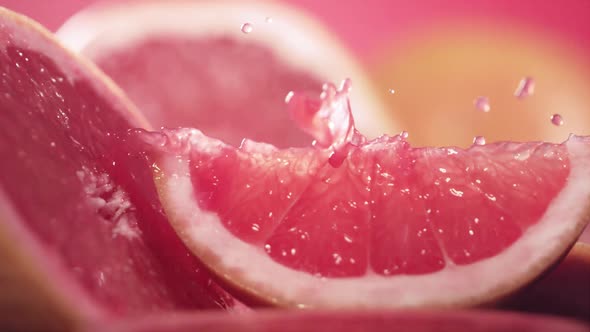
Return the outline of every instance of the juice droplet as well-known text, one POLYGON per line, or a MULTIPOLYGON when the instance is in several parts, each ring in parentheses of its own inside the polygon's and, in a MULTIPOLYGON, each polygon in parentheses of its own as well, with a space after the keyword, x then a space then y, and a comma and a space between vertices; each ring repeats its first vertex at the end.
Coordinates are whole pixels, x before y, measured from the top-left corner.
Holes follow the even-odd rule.
POLYGON ((398 135, 403 139, 407 139, 409 137, 409 133, 408 132, 404 130, 405 131, 403 131, 398 135))
POLYGON ((534 94, 535 84, 535 82, 533 78, 529 77, 525 77, 520 80, 520 81, 514 93, 515 96, 520 99, 527 97, 534 94))
POLYGON ((395 90, 391 88, 387 91, 391 94, 395 94, 395 90))
POLYGON ((266 23, 271 23, 273 22, 273 18, 271 17, 266 17, 265 20, 266 23))
POLYGON ((315 139, 317 148, 326 148, 332 151, 330 162, 334 167, 338 167, 346 158, 350 145, 359 145, 366 141, 366 138, 355 129, 349 101, 348 95, 352 88, 351 79, 346 79, 342 83, 339 89, 332 83, 327 83, 323 85, 319 98, 302 93, 289 92, 284 100, 288 103, 288 110, 294 120, 300 128, 315 139))
POLYGON ((243 23, 241 27, 241 31, 246 34, 252 32, 253 28, 252 24, 248 23, 243 23))
POLYGON ((482 146, 486 144, 486 140, 484 136, 475 136, 473 140, 473 144, 476 145, 482 146))
POLYGON ((483 96, 482 96, 475 98, 474 104, 477 109, 483 112, 489 112, 491 109, 490 103, 488 98, 483 96))
POLYGON ((564 124, 564 122, 562 116, 559 114, 553 114, 550 119, 552 124, 556 126, 560 126, 564 124))

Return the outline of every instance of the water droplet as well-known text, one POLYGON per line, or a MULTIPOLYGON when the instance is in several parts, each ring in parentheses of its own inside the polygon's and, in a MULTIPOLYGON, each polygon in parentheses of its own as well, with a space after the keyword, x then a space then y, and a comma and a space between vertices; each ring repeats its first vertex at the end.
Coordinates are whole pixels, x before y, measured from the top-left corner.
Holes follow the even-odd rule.
POLYGON ((266 244, 265 243, 264 248, 267 253, 270 253, 271 251, 271 246, 270 244, 266 244))
POLYGON ((407 131, 403 131, 399 134, 402 139, 407 139, 409 137, 409 133, 407 131))
POLYGON ((297 249, 293 248, 291 250, 291 255, 295 255, 296 254, 296 250, 297 249))
POLYGON ((252 24, 248 23, 243 23, 241 27, 241 31, 246 34, 252 32, 253 28, 252 24))
POLYGON ((258 224, 254 223, 253 225, 252 223, 251 229, 256 232, 260 231, 260 226, 258 224))
POLYGON ((562 116, 559 114, 553 114, 550 119, 552 124, 556 126, 560 126, 564 124, 564 122, 562 116))
POLYGON ((525 77, 520 80, 520 81, 514 93, 515 96, 520 99, 533 95, 535 87, 535 82, 533 78, 529 77, 525 77))
POLYGON ((470 236, 473 236, 474 234, 474 232, 471 228, 468 232, 470 236))
POLYGON ((54 142, 50 142, 50 146, 52 147, 56 147, 56 143, 54 142))
POLYGON ((391 88, 387 91, 391 94, 395 94, 395 90, 391 88))
POLYGON ((473 144, 476 145, 481 146, 486 144, 486 140, 484 136, 475 136, 473 140, 473 144))
POLYGON ((288 110, 294 120, 302 130, 314 138, 317 143, 314 146, 321 148, 329 148, 332 152, 329 161, 333 167, 339 167, 348 156, 350 146, 363 144, 366 140, 354 127, 354 119, 353 119, 348 98, 348 94, 352 87, 350 79, 345 79, 342 83, 339 89, 332 83, 328 83, 324 84, 319 98, 304 94, 296 93, 288 93, 285 99, 288 104, 288 110))
POLYGON ((474 102, 475 107, 480 111, 485 112, 489 112, 491 109, 490 103, 488 98, 483 96, 479 96, 481 97, 477 97, 474 102))
POLYGON ((265 20, 266 23, 271 23, 273 22, 273 18, 271 17, 266 17, 265 20))

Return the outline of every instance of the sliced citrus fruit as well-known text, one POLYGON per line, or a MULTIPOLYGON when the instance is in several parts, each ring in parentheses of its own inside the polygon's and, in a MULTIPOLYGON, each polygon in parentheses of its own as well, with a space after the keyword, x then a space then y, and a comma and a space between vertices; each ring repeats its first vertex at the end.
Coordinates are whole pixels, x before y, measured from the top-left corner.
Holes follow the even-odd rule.
POLYGON ((290 97, 291 112, 297 123, 317 140, 314 148, 278 149, 270 145, 246 140, 237 148, 206 136, 196 129, 183 129, 140 134, 151 146, 157 186, 163 205, 176 232, 195 255, 226 281, 258 299, 280 306, 362 308, 432 306, 436 307, 476 305, 499 299, 532 280, 562 256, 580 233, 588 220, 588 199, 590 192, 590 138, 573 136, 563 144, 503 142, 467 148, 412 148, 402 135, 367 140, 355 129, 347 98, 350 86, 346 81, 340 90, 326 84, 319 100, 299 94, 290 97))
POLYGON ((150 172, 140 172, 137 167, 122 168, 112 157, 119 149, 113 137, 134 127, 150 127, 146 121, 113 83, 91 64, 69 53, 45 30, 36 23, 0 7, 0 303, 0 330, 71 330, 80 320, 126 316, 158 310, 231 307, 234 300, 212 282, 209 274, 178 239, 161 211, 150 172))
POLYGON ((375 135, 392 130, 391 117, 384 118, 385 108, 373 91, 366 75, 346 49, 316 21, 286 4, 262 2, 222 1, 149 1, 120 3, 93 7, 74 16, 58 31, 58 35, 70 48, 87 56, 116 81, 156 127, 196 127, 209 135, 236 145, 245 137, 283 147, 309 145, 309 138, 291 125, 283 103, 284 96, 291 90, 304 90, 317 91, 325 81, 341 80, 344 73, 355 81, 354 106, 360 113, 356 115, 359 128, 369 135, 375 135), (248 29, 240 29, 245 24, 248 29))

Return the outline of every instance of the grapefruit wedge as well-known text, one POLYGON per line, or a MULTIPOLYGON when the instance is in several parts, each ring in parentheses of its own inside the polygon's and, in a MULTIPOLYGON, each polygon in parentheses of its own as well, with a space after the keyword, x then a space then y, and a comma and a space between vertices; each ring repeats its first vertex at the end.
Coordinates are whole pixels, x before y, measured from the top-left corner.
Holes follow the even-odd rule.
POLYGON ((341 80, 344 73, 355 81, 354 106, 360 113, 356 115, 359 128, 369 135, 377 135, 394 129, 393 124, 378 96, 373 92, 369 79, 346 49, 316 21, 288 5, 275 2, 234 1, 138 1, 94 6, 74 16, 59 29, 57 35, 70 48, 87 56, 117 82, 155 127, 196 127, 208 135, 236 145, 245 137, 283 147, 309 145, 309 138, 290 124, 288 114, 283 111, 283 98, 290 90, 317 91, 323 82, 341 80), (252 31, 245 29, 240 29, 243 24, 249 24, 252 31))
POLYGON ((290 110, 298 125, 317 139, 315 147, 280 149, 267 144, 246 140, 237 148, 192 129, 167 130, 161 133, 139 133, 143 140, 149 143, 158 191, 170 221, 183 242, 216 274, 247 295, 273 305, 306 308, 373 308, 475 306, 498 300, 531 281, 559 259, 573 243, 587 223, 590 192, 590 138, 571 136, 564 144, 503 142, 467 148, 412 148, 402 135, 367 140, 355 129, 347 97, 351 85, 347 81, 339 90, 328 84, 318 99, 300 94, 290 95, 290 110))
POLYGON ((168 224, 159 204, 150 171, 142 171, 139 164, 125 159, 115 160, 115 155, 125 155, 113 137, 135 127, 150 127, 146 121, 113 83, 93 65, 73 55, 56 42, 50 34, 36 23, 0 7, 0 326, 0 330, 71 330, 83 320, 105 319, 173 309, 230 308, 234 303, 231 297, 217 287, 200 263, 192 257, 168 224))

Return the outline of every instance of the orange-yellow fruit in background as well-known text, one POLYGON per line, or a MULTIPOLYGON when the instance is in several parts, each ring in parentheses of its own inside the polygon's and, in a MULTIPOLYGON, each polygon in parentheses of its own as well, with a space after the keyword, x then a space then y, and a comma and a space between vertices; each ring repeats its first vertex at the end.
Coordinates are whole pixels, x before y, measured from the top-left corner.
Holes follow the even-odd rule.
POLYGON ((503 28, 498 25, 485 27, 456 26, 443 29, 432 29, 408 39, 407 43, 397 44, 382 53, 371 66, 372 73, 382 92, 382 97, 391 105, 391 111, 409 133, 409 139, 413 144, 466 146, 472 143, 474 136, 484 136, 487 142, 502 140, 544 140, 560 142, 566 139, 569 133, 586 134, 590 133, 590 62, 582 57, 584 52, 567 47, 560 40, 514 27, 503 28), (521 79, 528 76, 534 78, 535 90, 532 96, 520 99, 513 95, 521 79), (474 102, 478 96, 489 97, 491 111, 486 113, 476 109, 474 102), (561 114, 565 123, 561 126, 552 125, 550 118, 556 113, 561 114), (390 94, 389 89, 394 89, 396 93, 390 94))

